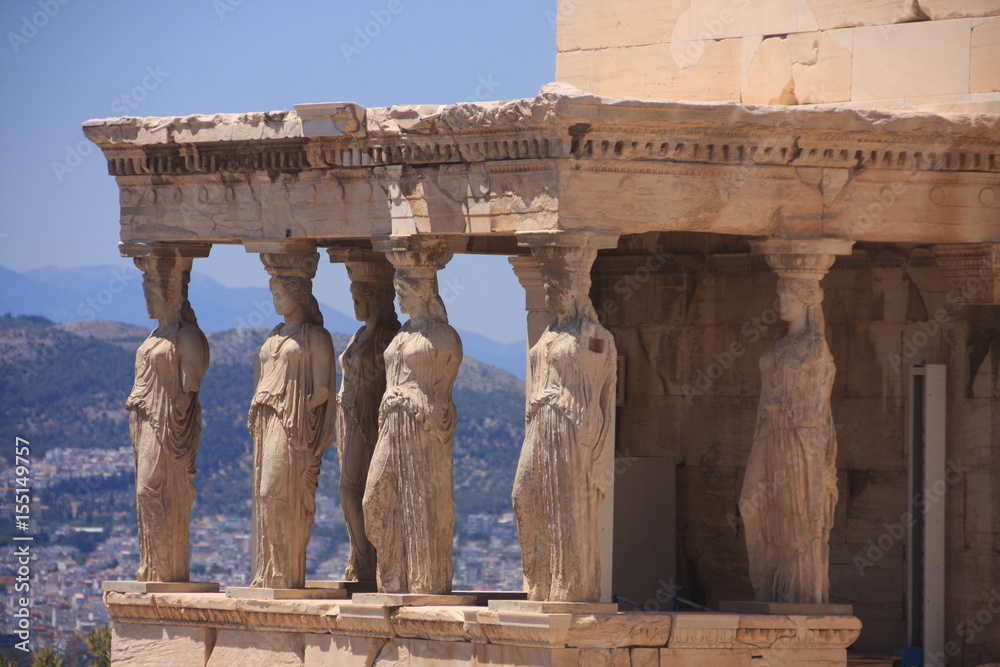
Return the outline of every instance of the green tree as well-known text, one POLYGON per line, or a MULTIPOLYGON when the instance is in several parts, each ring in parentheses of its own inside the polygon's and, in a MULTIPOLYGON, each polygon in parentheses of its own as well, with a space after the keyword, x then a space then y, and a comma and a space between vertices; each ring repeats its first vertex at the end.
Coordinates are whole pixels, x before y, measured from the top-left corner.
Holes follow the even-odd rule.
POLYGON ((66 663, 65 658, 57 654, 51 646, 46 646, 37 651, 31 664, 31 667, 66 667, 66 663))
POLYGON ((87 634, 86 641, 92 659, 90 663, 90 667, 110 667, 111 663, 111 654, 112 636, 110 626, 105 625, 96 628, 87 634))

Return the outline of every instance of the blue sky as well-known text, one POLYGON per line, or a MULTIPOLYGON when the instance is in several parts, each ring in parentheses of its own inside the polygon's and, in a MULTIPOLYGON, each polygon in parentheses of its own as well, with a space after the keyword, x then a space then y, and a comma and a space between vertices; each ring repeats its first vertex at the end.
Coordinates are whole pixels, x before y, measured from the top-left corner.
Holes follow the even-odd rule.
MULTIPOLYGON (((4 149, 0 154, 0 265, 19 271, 47 266, 113 265, 128 261, 117 257, 118 191, 98 151, 83 139, 80 124, 87 119, 122 115, 155 116, 290 109, 298 102, 354 101, 366 106, 530 97, 554 77, 555 33, 551 20, 555 0, 339 0, 335 1, 195 0, 121 1, 96 0, 3 0, 0 4, 0 140, 4 149), (357 35, 379 19, 367 28, 373 36, 366 42, 357 35)), ((507 343, 524 337, 523 294, 505 259, 457 256, 442 275, 456 292, 448 307, 454 324, 507 343)), ((236 247, 216 247, 209 259, 197 261, 195 268, 230 286, 265 285, 267 277, 257 258, 236 247)), ((317 297, 348 314, 352 312, 345 274, 340 266, 324 265, 316 278, 317 297)))

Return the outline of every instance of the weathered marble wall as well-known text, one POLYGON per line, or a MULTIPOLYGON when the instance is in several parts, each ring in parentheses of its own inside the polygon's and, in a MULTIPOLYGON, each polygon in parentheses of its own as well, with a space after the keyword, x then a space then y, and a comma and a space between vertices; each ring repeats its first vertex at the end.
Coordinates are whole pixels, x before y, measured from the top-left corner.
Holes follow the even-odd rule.
POLYGON ((559 0, 556 14, 558 51, 556 77, 589 92, 615 97, 779 104, 845 103, 858 106, 901 106, 932 105, 942 110, 998 109, 1000 104, 1000 5, 996 0, 632 0, 610 3, 596 0, 559 0))
MULTIPOLYGON (((865 628, 855 650, 886 651, 904 646, 905 534, 900 523, 907 506, 905 427, 909 366, 925 361, 948 366, 947 457, 953 471, 947 491, 947 637, 961 652, 952 664, 973 665, 1000 658, 1000 613, 1000 605, 1000 476, 1000 307, 966 306, 941 271, 916 255, 908 261, 924 268, 872 268, 855 258, 840 258, 823 282, 829 343, 838 369, 832 400, 839 441, 838 471, 840 496, 831 541, 831 603, 852 603, 865 628)), ((630 258, 600 257, 595 265, 593 298, 624 357, 624 404, 618 412, 618 456, 677 456, 677 594, 717 608, 720 601, 753 599, 737 502, 752 441, 759 394, 758 359, 782 326, 775 310, 775 278, 761 261, 730 256, 712 259, 712 253, 733 251, 734 240, 702 245, 706 255, 685 254, 683 274, 677 256, 648 254, 651 249, 697 251, 684 236, 623 237, 619 252, 633 253, 630 258), (706 262, 731 272, 704 272, 695 267, 706 262)))

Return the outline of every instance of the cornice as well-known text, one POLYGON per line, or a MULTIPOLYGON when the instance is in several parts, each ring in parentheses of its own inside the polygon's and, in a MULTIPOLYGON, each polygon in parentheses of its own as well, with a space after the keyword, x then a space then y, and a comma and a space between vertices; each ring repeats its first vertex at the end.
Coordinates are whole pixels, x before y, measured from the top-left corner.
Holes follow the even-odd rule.
POLYGON ((358 119, 348 131, 317 135, 303 131, 303 121, 295 111, 200 116, 103 119, 85 122, 83 132, 105 152, 111 175, 177 175, 258 171, 284 172, 400 165, 438 165, 462 162, 506 162, 526 160, 619 161, 636 165, 654 163, 691 163, 736 166, 769 165, 898 171, 1000 173, 1000 116, 952 116, 924 113, 856 110, 833 107, 757 107, 728 103, 710 104, 606 99, 582 93, 563 84, 544 87, 538 97, 500 102, 475 102, 450 105, 402 106, 365 109, 347 102, 332 109, 355 108, 358 119))

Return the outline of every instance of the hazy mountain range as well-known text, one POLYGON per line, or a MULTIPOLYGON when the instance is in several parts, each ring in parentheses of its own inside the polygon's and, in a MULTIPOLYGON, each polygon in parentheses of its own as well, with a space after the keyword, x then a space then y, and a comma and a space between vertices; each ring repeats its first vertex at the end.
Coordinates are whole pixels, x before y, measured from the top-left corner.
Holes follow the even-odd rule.
MULTIPOLYGON (((98 320, 133 324, 148 330, 153 325, 147 317, 141 289, 141 273, 133 267, 104 266, 65 268, 49 267, 19 273, 0 266, 0 314, 39 315, 58 323, 98 320)), ((206 333, 247 328, 268 328, 277 322, 268 287, 228 288, 207 275, 193 271, 190 289, 190 297, 201 327, 206 333)), ((459 329, 466 355, 506 371, 521 379, 525 377, 525 342, 503 344, 476 333, 459 329)), ((360 325, 355 319, 321 302, 326 328, 332 333, 352 334, 360 325)))

